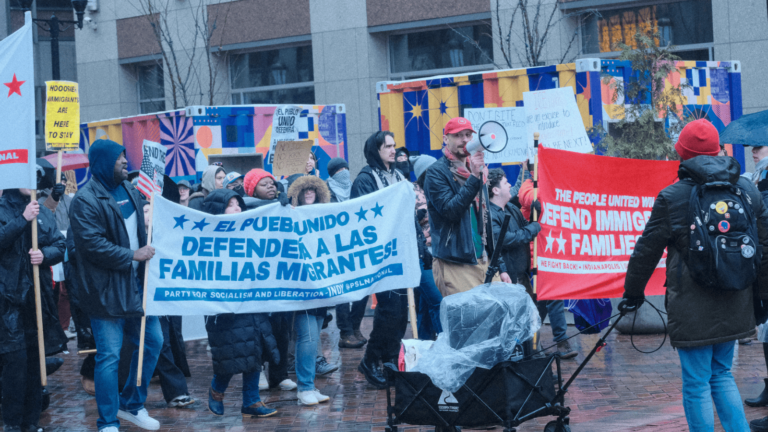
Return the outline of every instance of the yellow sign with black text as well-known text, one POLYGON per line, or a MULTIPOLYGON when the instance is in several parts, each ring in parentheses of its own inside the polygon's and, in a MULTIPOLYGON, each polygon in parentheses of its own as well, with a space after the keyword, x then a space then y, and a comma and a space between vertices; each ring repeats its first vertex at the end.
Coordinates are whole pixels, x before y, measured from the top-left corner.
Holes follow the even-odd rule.
POLYGON ((80 105, 79 100, 78 83, 67 81, 46 81, 46 109, 45 132, 46 150, 50 151, 71 150, 77 150, 79 146, 80 105))

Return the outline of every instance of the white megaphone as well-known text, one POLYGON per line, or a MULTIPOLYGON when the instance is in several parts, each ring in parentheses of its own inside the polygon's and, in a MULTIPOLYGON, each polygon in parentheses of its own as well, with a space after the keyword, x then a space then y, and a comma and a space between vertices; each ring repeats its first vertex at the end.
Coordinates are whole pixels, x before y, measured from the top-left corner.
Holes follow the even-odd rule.
POLYGON ((491 120, 485 122, 479 127, 475 137, 466 145, 465 149, 470 155, 479 151, 483 151, 493 153, 499 153, 506 147, 508 140, 508 136, 505 128, 500 123, 491 120))

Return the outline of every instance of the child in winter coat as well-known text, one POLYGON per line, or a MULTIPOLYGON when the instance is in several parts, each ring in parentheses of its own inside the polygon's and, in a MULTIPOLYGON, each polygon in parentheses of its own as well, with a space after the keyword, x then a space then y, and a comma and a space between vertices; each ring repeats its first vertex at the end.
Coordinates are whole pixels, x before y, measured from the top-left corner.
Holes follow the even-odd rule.
MULTIPOLYGON (((208 407, 216 415, 224 415, 223 397, 230 380, 236 374, 243 373, 243 404, 240 412, 246 417, 267 417, 276 414, 277 410, 267 407, 259 398, 259 377, 263 352, 270 353, 276 364, 281 361, 271 326, 266 314, 258 313, 233 314, 228 313, 206 317, 206 324, 213 361, 214 374, 209 391, 208 407)), ((203 211, 214 215, 239 213, 246 207, 242 197, 231 189, 217 189, 209 193, 203 204, 203 211)))

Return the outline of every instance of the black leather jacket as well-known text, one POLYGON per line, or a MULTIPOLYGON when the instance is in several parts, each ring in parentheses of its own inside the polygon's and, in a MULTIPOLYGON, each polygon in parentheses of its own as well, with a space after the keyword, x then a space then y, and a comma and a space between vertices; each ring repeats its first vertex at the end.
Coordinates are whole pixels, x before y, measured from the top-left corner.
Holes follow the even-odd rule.
MULTIPOLYGON (((119 318, 143 315, 142 296, 137 276, 144 274, 144 262, 134 271, 133 262, 134 251, 130 249, 130 241, 121 211, 116 201, 100 182, 93 178, 74 197, 70 211, 70 218, 75 246, 75 262, 79 279, 78 294, 81 308, 92 318, 119 318)), ((120 186, 126 189, 136 210, 139 247, 146 246, 146 232, 142 210, 142 200, 137 190, 125 180, 120 186)))
MULTIPOLYGON (((446 157, 442 157, 427 169, 425 180, 425 195, 427 200, 432 242, 432 255, 436 258, 453 263, 477 265, 477 261, 473 238, 471 221, 470 206, 476 196, 482 190, 487 198, 487 193, 484 189, 482 181, 474 176, 470 176, 462 187, 455 179, 450 170, 450 163, 446 157)), ((502 273, 507 271, 504 260, 500 258, 499 266, 502 273)), ((492 255, 491 250, 487 250, 488 256, 492 255)))

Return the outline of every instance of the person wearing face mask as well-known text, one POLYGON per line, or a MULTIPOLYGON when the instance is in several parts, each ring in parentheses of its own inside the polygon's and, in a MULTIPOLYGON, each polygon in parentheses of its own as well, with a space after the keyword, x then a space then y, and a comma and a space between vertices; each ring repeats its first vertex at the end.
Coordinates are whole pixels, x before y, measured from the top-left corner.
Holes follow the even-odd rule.
MULTIPOLYGON (((259 375, 263 355, 271 357, 275 363, 281 363, 281 359, 269 320, 265 313, 248 313, 240 314, 227 313, 206 317, 206 329, 211 350, 214 374, 209 391, 208 406, 210 411, 217 416, 224 416, 224 394, 232 377, 236 374, 242 374, 243 385, 241 414, 245 417, 268 417, 278 413, 275 409, 268 407, 261 401, 259 391, 259 375)), ((244 199, 232 190, 222 189, 214 191, 207 196, 203 205, 203 212, 215 215, 240 213, 245 206, 244 199)))
POLYGON ((226 171, 221 166, 213 165, 209 165, 205 170, 202 177, 201 191, 193 194, 189 197, 189 207, 198 210, 202 211, 202 205, 205 198, 211 191, 224 188, 224 180, 226 176, 226 171))
POLYGON ((237 172, 233 171, 234 172, 227 173, 224 179, 223 183, 224 187, 228 189, 233 190, 237 193, 242 197, 245 196, 245 192, 243 188, 244 176, 237 172))
POLYGON ((329 177, 326 183, 331 193, 330 202, 343 202, 350 199, 352 183, 350 178, 349 165, 343 158, 332 158, 327 165, 327 170, 329 177))
POLYGON ((50 266, 62 261, 65 253, 64 238, 57 228, 54 214, 42 209, 39 203, 30 199, 31 189, 7 189, 0 200, 0 294, 0 315, 0 363, 2 367, 2 417, 5 431, 43 431, 38 425, 42 408, 43 392, 40 380, 40 375, 35 304, 33 290, 33 265, 39 266, 43 312, 43 319, 46 353, 55 345, 60 348, 67 340, 57 319, 46 306, 53 304, 50 266), (38 250, 32 251, 31 222, 38 219, 38 250), (49 318, 53 318, 53 325, 49 325, 49 318))
POLYGON ((396 149, 396 158, 395 167, 399 170, 411 181, 411 172, 413 171, 413 167, 410 162, 410 152, 404 146, 396 149))

